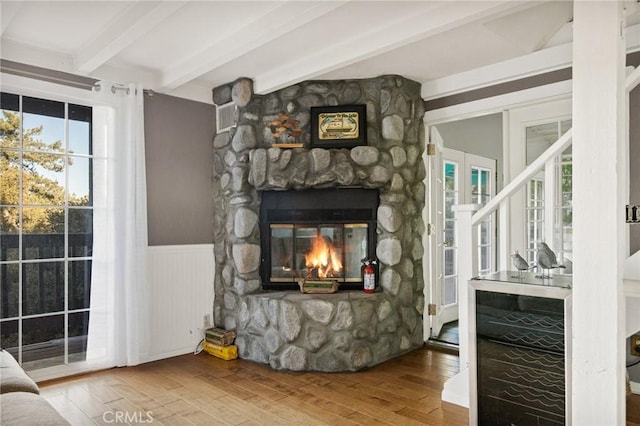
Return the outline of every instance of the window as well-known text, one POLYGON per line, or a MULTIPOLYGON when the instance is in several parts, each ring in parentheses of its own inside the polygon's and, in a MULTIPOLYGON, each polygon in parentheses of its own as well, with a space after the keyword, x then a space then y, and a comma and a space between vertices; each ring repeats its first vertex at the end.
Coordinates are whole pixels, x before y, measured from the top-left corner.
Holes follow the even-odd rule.
POLYGON ((528 227, 527 238, 527 262, 532 265, 536 263, 536 242, 543 240, 544 232, 544 180, 541 178, 533 178, 527 184, 527 207, 526 205, 528 227))
MULTIPOLYGON (((555 159, 555 166, 550 182, 545 182, 544 171, 527 183, 527 260, 531 263, 536 263, 536 242, 543 240, 551 244, 558 257, 558 261, 566 265, 564 272, 571 273, 572 245, 572 148, 570 147, 555 159), (545 195, 545 187, 550 194, 545 195)), ((526 153, 527 165, 533 161, 571 127, 572 123, 569 119, 545 123, 526 128, 526 153)))
POLYGON ((0 268, 0 344, 17 358, 27 371, 85 360, 88 326, 93 243, 92 170, 92 108, 86 106, 7 93, 1 93, 0 138, 0 268))
POLYGON ((445 203, 444 226, 444 289, 441 302, 443 306, 445 306, 457 303, 457 283, 458 285, 457 266, 456 223, 455 215, 453 207, 460 203, 459 173, 460 173, 458 162, 445 160, 444 165, 444 197, 445 203))
MULTIPOLYGON (((568 267, 564 271, 568 273, 572 273, 571 262, 573 258, 572 253, 572 147, 568 147, 557 160, 556 175, 556 181, 558 186, 557 195, 555 202, 556 216, 554 230, 554 246, 556 249, 559 261, 568 267)), ((565 120, 560 122, 560 135, 564 134, 572 127, 572 120, 565 120)))

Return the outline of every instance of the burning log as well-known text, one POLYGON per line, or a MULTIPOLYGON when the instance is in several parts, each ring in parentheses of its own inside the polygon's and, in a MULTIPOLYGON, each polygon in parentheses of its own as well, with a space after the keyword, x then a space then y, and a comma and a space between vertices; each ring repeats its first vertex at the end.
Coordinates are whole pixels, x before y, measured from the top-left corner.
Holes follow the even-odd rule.
POLYGON ((343 269, 340 253, 333 246, 329 240, 319 234, 312 240, 311 249, 305 256, 306 266, 309 271, 308 277, 319 278, 328 278, 340 276, 343 269))

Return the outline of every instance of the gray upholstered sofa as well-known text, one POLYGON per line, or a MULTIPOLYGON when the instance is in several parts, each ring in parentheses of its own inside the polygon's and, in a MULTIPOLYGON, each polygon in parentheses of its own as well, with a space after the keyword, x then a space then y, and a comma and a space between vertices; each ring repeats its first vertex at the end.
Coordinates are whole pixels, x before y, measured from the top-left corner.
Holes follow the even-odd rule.
POLYGON ((40 395, 38 386, 25 372, 11 354, 3 350, 0 353, 0 424, 4 426, 25 425, 50 425, 54 426, 70 424, 40 395))

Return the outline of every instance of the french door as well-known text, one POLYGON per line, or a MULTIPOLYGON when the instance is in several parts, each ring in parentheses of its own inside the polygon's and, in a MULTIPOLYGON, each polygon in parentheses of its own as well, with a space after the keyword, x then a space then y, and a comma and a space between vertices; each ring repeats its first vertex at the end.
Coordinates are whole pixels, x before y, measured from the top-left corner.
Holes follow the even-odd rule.
MULTIPOLYGON (((496 161, 475 155, 445 148, 439 135, 432 133, 431 141, 435 146, 435 152, 430 161, 429 180, 431 214, 429 220, 432 227, 431 240, 429 245, 430 261, 430 321, 431 337, 437 337, 443 325, 458 319, 458 286, 462 284, 458 277, 458 250, 457 237, 459 231, 453 207, 459 204, 486 204, 495 194, 496 161)), ((493 214, 478 227, 478 255, 480 274, 487 273, 496 268, 495 219, 493 214)))

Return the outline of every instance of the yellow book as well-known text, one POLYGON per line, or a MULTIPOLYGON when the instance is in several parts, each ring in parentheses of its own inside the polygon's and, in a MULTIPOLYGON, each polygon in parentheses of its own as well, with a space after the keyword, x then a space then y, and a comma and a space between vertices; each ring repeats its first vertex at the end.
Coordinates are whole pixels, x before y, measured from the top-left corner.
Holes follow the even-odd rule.
POLYGON ((222 346, 227 346, 232 344, 236 336, 236 332, 229 331, 219 328, 214 327, 206 330, 205 337, 206 341, 215 344, 222 346))
POLYGON ((217 357, 226 360, 230 360, 238 358, 237 345, 222 346, 214 344, 209 342, 204 342, 204 350, 208 353, 217 357))

